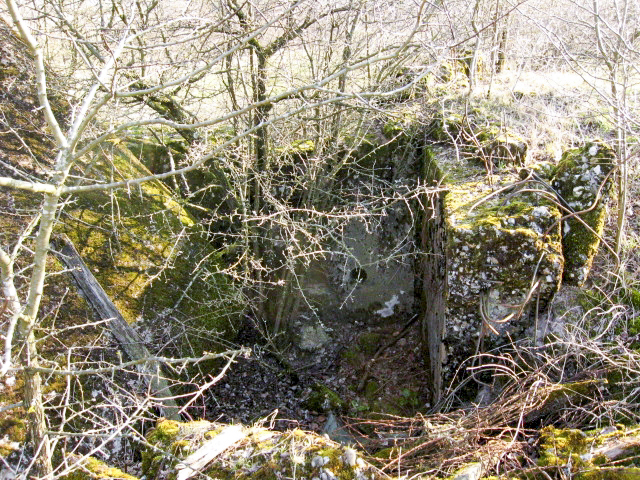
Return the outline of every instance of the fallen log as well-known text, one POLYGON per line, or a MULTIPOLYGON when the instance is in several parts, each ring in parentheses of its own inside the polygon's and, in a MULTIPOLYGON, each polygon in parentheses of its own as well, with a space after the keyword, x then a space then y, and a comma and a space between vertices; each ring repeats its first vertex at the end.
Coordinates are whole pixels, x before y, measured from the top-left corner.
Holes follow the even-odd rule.
MULTIPOLYGON (((93 308, 100 320, 106 320, 111 333, 130 360, 142 360, 152 356, 145 346, 143 340, 135 330, 128 324, 82 259, 69 238, 65 235, 58 235, 52 240, 53 252, 70 271, 78 287, 88 302, 93 308)), ((177 421, 181 421, 180 409, 175 401, 167 381, 161 375, 161 366, 156 362, 151 361, 139 364, 138 369, 148 386, 161 404, 162 416, 177 421)))

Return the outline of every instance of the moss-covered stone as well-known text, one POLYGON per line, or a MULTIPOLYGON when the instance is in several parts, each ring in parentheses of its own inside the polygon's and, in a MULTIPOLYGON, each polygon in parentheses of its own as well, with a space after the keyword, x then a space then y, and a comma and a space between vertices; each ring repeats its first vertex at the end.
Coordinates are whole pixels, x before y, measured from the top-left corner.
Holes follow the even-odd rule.
POLYGON ((637 464, 640 452, 640 439, 637 429, 623 430, 611 427, 598 431, 585 432, 573 429, 560 429, 550 426, 543 428, 540 432, 538 465, 542 467, 556 467, 561 468, 565 471, 571 471, 573 478, 588 479, 618 479, 637 478, 638 469, 637 464))
MULTIPOLYGON (((240 441, 226 449, 204 468, 203 473, 217 479, 240 479, 329 478, 345 480, 385 478, 362 459, 360 453, 353 449, 345 447, 322 436, 296 429, 284 432, 271 431, 261 427, 246 428, 247 434, 244 440, 240 441)), ((209 438, 209 433, 202 433, 208 429, 215 433, 223 429, 224 425, 206 422, 178 423, 165 421, 159 423, 156 429, 148 435, 147 440, 155 448, 147 448, 143 454, 143 473, 148 479, 175 478, 176 474, 175 466, 189 452, 193 452, 209 438), (171 447, 177 443, 188 443, 188 448, 178 451, 171 447), (167 456, 163 452, 172 454, 167 456)))
POLYGON ((582 285, 586 279, 599 245, 604 226, 606 213, 605 208, 612 183, 609 175, 614 165, 615 152, 608 145, 601 143, 588 143, 583 147, 566 151, 558 164, 554 175, 553 186, 569 208, 579 216, 564 219, 562 227, 564 256, 566 260, 564 279, 566 283, 582 285))
POLYGON ((112 480, 138 480, 138 477, 128 474, 117 468, 111 467, 99 460, 93 457, 89 457, 81 462, 72 473, 66 475, 62 478, 66 480, 95 480, 99 479, 112 480))

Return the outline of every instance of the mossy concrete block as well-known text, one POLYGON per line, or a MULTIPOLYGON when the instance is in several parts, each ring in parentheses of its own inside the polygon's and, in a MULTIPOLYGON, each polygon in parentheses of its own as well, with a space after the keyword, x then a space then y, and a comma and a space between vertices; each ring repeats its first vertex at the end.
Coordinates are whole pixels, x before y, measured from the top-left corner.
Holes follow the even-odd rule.
MULTIPOLYGON (((447 286, 442 293, 442 301, 431 301, 434 306, 442 305, 444 322, 440 355, 435 348, 430 350, 429 361, 432 369, 434 362, 441 362, 444 381, 451 379, 461 363, 478 352, 524 336, 534 323, 534 308, 545 306, 554 296, 561 284, 564 261, 562 252, 560 222, 561 211, 544 196, 509 188, 520 180, 516 172, 505 172, 492 176, 490 185, 485 169, 469 159, 455 159, 449 149, 434 149, 433 161, 439 166, 437 170, 447 190, 443 197, 442 227, 445 231, 444 245, 441 254, 447 259, 443 268, 447 286)), ((437 375, 437 367, 431 374, 437 375)))
MULTIPOLYGON (((232 285, 223 275, 214 273, 224 267, 222 255, 214 251, 202 228, 174 197, 162 182, 155 180, 127 189, 110 192, 96 191, 79 194, 68 208, 58 231, 67 234, 86 263, 126 320, 131 323, 141 319, 152 322, 159 318, 171 318, 181 322, 180 332, 187 330, 197 332, 189 338, 183 337, 186 355, 198 355, 205 351, 215 351, 215 336, 231 338, 238 322, 240 307, 232 285)), ((93 175, 106 181, 117 181, 151 175, 123 143, 115 141, 102 147, 102 154, 77 166, 78 172, 91 170, 93 175)), ((165 320, 163 324, 166 328, 170 323, 165 320)))
MULTIPOLYGON (((446 258, 446 291, 442 293, 445 318, 441 353, 430 351, 428 360, 442 362, 444 379, 451 378, 462 362, 476 353, 531 333, 536 309, 544 309, 564 282, 583 283, 598 246, 598 236, 574 219, 563 220, 566 211, 545 195, 519 190, 516 184, 524 178, 508 170, 496 171, 489 179, 485 168, 469 159, 452 157, 450 148, 437 147, 431 161, 437 165, 438 178, 446 187, 443 212, 446 243, 443 254, 446 258)), ((589 143, 582 148, 567 151, 552 175, 554 188, 575 211, 589 210, 580 216, 599 235, 604 224, 604 200, 609 191, 608 176, 613 166, 613 151, 602 143, 589 143)), ((549 165, 534 171, 543 181, 550 176, 549 165)), ((499 138, 488 132, 480 141, 489 142, 499 138)), ((527 169, 524 177, 531 176, 527 169)))
POLYGON ((565 152, 556 168, 552 185, 566 204, 577 214, 562 221, 562 241, 565 259, 564 281, 569 284, 582 285, 587 277, 599 245, 605 222, 607 202, 609 198, 612 183, 610 173, 614 166, 615 154, 611 147, 602 143, 587 143, 585 146, 565 152))
MULTIPOLYGON (((243 440, 227 448, 218 455, 204 468, 202 473, 212 478, 227 479, 330 478, 345 480, 365 479, 370 480, 389 478, 364 461, 361 453, 353 448, 344 446, 323 436, 297 429, 279 432, 256 426, 245 428, 246 436, 243 440)), ((176 465, 208 440, 213 438, 224 429, 225 425, 206 422, 177 423, 165 420, 158 423, 157 427, 146 437, 150 445, 143 453, 143 473, 148 480, 159 479, 175 479, 177 474, 176 465), (163 431, 169 422, 169 434, 163 431), (178 443, 181 447, 175 448, 178 443)))
POLYGON ((450 356, 447 366, 451 374, 461 361, 474 354, 481 340, 485 347, 522 336, 531 323, 530 311, 539 297, 538 305, 547 305, 560 286, 564 262, 560 238, 559 220, 561 215, 557 207, 541 198, 524 195, 490 200, 471 210, 475 196, 472 192, 483 191, 474 183, 459 183, 451 188, 445 199, 447 239, 446 251, 448 295, 446 301, 446 326, 444 338, 450 356), (460 196, 467 200, 459 204, 460 196))

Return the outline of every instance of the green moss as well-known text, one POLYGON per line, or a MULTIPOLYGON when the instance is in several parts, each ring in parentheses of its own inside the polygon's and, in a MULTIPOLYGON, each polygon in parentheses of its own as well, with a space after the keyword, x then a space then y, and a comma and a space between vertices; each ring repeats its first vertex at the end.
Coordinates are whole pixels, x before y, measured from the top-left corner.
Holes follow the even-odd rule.
POLYGON ((312 154, 315 150, 315 143, 310 138, 305 140, 296 140, 291 143, 287 150, 287 153, 300 156, 312 154))
POLYGON ((361 334, 358 338, 358 347, 364 354, 369 355, 373 355, 381 344, 382 336, 381 334, 373 332, 367 332, 361 334))
POLYGON ((543 448, 552 448, 557 451, 562 452, 580 453, 585 453, 587 448, 587 435, 582 431, 575 429, 560 429, 550 426, 551 427, 546 427, 541 430, 541 444, 543 448))
POLYGON ((577 397, 590 398, 595 388, 599 385, 607 381, 603 379, 598 379, 596 380, 588 380, 577 382, 573 382, 565 384, 561 388, 554 391, 550 394, 548 399, 547 404, 554 402, 557 400, 565 400, 567 396, 572 397, 577 397))
POLYGON ((248 478, 242 475, 236 475, 228 469, 224 467, 218 465, 214 463, 213 465, 206 469, 203 473, 209 477, 209 478, 218 480, 235 479, 233 478, 241 479, 248 478))
POLYGON ((305 402, 306 407, 312 410, 320 412, 336 411, 337 412, 342 411, 346 408, 346 404, 337 393, 320 383, 316 383, 312 388, 312 392, 309 397, 305 402))
POLYGON ((457 114, 451 113, 444 116, 438 117, 433 120, 428 129, 429 135, 433 140, 440 142, 449 142, 453 139, 457 138, 463 128, 464 116, 457 114))
POLYGON ((635 316, 637 317, 634 318, 630 321, 628 330, 630 335, 636 335, 640 333, 640 317, 635 316))
POLYGON ((390 447, 377 451, 373 456, 376 458, 384 460, 390 460, 396 458, 399 453, 401 453, 402 450, 397 447, 390 447))
POLYGON ((406 105, 401 108, 397 108, 389 113, 390 119, 382 126, 382 133, 388 138, 394 138, 403 135, 410 136, 418 126, 419 122, 416 121, 419 114, 418 104, 410 105, 411 106, 406 105))
POLYGON ((511 130, 501 125, 490 124, 484 127, 478 127, 465 133, 466 141, 463 147, 475 160, 480 162, 484 166, 492 165, 493 168, 503 169, 512 165, 519 166, 523 166, 526 160, 528 148, 528 144, 524 138, 511 130))
POLYGON ((182 440, 180 436, 184 429, 186 424, 166 419, 162 419, 157 422, 156 426, 147 436, 147 441, 157 448, 147 448, 142 454, 142 472, 149 478, 155 478, 159 471, 166 462, 175 463, 175 461, 169 460, 163 452, 180 453, 183 447, 182 440))
POLYGON ((640 310, 640 290, 631 288, 629 288, 625 293, 624 298, 628 304, 637 310, 640 310))
POLYGON ((419 393, 413 390, 407 388, 403 388, 397 401, 397 402, 403 410, 414 411, 420 404, 419 393))
MULTIPOLYGON (((112 193, 96 191, 79 194, 58 230, 69 236, 85 261, 128 322, 132 323, 143 315, 148 318, 169 314, 180 319, 184 325, 183 331, 197 330, 206 331, 207 335, 197 334, 183 337, 185 354, 194 355, 216 350, 215 334, 229 337, 233 335, 239 309, 232 286, 223 275, 214 274, 223 261, 221 254, 214 252, 202 228, 172 196, 170 191, 160 181, 151 181, 129 189, 121 189, 112 193), (200 266, 194 273, 194 265, 200 266)), ((107 179, 120 180, 148 175, 150 173, 123 144, 113 143, 108 156, 97 157, 88 168, 107 179)))
POLYGON ((580 456, 587 451, 587 435, 578 430, 570 429, 559 430, 553 427, 546 427, 541 430, 540 447, 540 454, 537 464, 542 467, 564 466, 568 464, 570 457, 571 461, 572 471, 576 471, 586 464, 580 456))
POLYGON ((23 420, 24 416, 19 413, 21 409, 13 411, 11 416, 8 412, 4 412, 4 418, 0 418, 0 457, 5 457, 12 453, 15 449, 11 444, 13 442, 17 442, 19 445, 25 442, 27 433, 27 426, 25 420, 23 420), (5 443, 1 440, 5 437, 10 443, 5 443))
POLYGON ((576 480, 637 480, 640 476, 640 468, 632 467, 610 467, 604 468, 594 468, 584 472, 580 472, 572 477, 576 480))
POLYGON ((63 477, 65 480, 78 480, 101 479, 126 480, 138 480, 138 478, 123 472, 117 468, 110 467, 103 462, 92 457, 88 457, 76 471, 63 477))
POLYGON ((7 436, 11 441, 18 442, 24 442, 26 439, 26 425, 25 421, 21 418, 15 417, 10 417, 0 420, 0 436, 7 436))
POLYGON ((637 430, 615 430, 609 433, 601 434, 598 430, 587 432, 571 429, 559 429, 552 427, 544 427, 540 433, 540 448, 538 465, 544 467, 559 467, 566 468, 570 461, 572 472, 576 475, 572 478, 597 479, 636 478, 637 470, 634 465, 640 453, 640 446, 636 437, 637 430), (607 451, 608 446, 614 447, 612 451, 616 452, 615 468, 610 467, 612 460, 602 453, 597 453, 599 447, 607 451))
MULTIPOLYGON (((327 469, 333 473, 339 480, 352 480, 356 478, 356 475, 353 468, 345 464, 343 460, 344 449, 335 447, 325 447, 314 451, 310 458, 319 457, 324 457, 329 459, 328 463, 322 466, 322 469, 327 469)), ((312 476, 318 476, 320 468, 316 467, 311 469, 312 476)))
POLYGON ((148 441, 155 444, 160 443, 166 444, 173 441, 180 432, 180 423, 176 421, 164 419, 158 422, 155 429, 148 435, 148 441))
POLYGON ((578 297, 578 301, 583 309, 587 311, 595 307, 602 306, 606 301, 607 303, 607 298, 601 291, 593 289, 585 289, 580 292, 578 297))
POLYGON ((350 365, 355 366, 359 364, 359 356, 358 352, 353 349, 349 349, 347 350, 346 350, 341 353, 341 357, 349 363, 350 365))
POLYGON ((364 393, 366 399, 370 402, 374 402, 381 389, 379 383, 373 380, 368 380, 365 386, 364 393))
POLYGON ((174 161, 178 162, 182 156, 186 153, 188 147, 185 140, 172 134, 171 137, 167 137, 163 144, 138 136, 127 139, 126 145, 135 157, 153 173, 163 173, 167 168, 170 155, 174 157, 174 161))

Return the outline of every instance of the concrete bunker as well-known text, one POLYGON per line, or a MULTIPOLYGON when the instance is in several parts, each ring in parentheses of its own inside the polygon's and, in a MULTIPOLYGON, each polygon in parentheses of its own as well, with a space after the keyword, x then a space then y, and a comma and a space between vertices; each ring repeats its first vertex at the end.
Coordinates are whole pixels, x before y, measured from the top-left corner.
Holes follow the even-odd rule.
POLYGON ((516 339, 540 342, 549 332, 548 325, 538 325, 535 319, 542 313, 566 278, 584 280, 597 246, 598 230, 602 228, 602 207, 594 208, 598 215, 586 216, 589 245, 576 247, 569 243, 571 229, 577 212, 562 197, 563 191, 591 192, 589 206, 572 202, 584 211, 609 190, 603 187, 614 155, 606 146, 592 144, 567 152, 556 169, 539 169, 534 166, 496 169, 489 176, 481 163, 456 157, 449 145, 404 139, 412 148, 398 148, 379 161, 387 162, 393 185, 427 186, 415 201, 391 208, 375 225, 354 221, 344 230, 341 241, 345 251, 311 267, 305 277, 302 292, 312 313, 305 320, 321 324, 344 321, 369 325, 387 322, 400 326, 413 317, 419 317, 419 332, 425 371, 425 391, 428 403, 437 402, 449 384, 464 375, 470 358, 516 339), (577 248, 588 253, 580 257, 579 273, 567 278, 565 254, 577 248), (575 163, 575 174, 567 173, 575 163))

